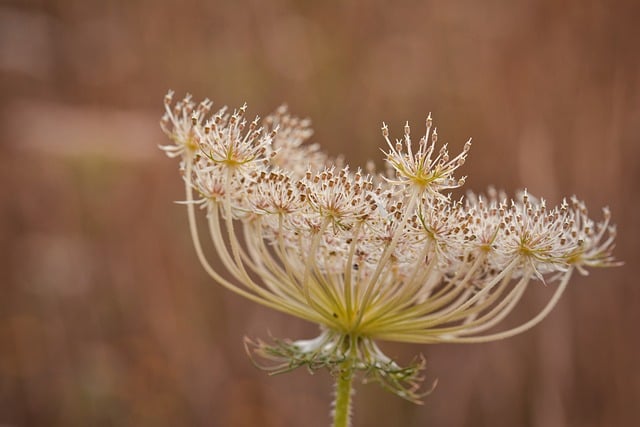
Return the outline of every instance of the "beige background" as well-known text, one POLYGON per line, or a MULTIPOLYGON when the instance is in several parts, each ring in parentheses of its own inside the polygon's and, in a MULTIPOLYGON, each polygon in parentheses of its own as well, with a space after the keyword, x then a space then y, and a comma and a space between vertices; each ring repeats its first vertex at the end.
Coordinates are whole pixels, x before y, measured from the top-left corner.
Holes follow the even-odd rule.
MULTIPOLYGON (((255 369, 244 354, 241 337, 312 337, 315 327, 254 305, 221 289, 204 276, 188 239, 185 209, 172 201, 183 199, 176 166, 155 147, 166 142, 158 127, 164 93, 170 88, 234 106, 247 100, 250 112, 263 115, 285 101, 295 113, 313 118, 316 142, 355 165, 381 159, 379 127, 384 119, 398 135, 407 119, 420 130, 427 112, 433 112, 441 138, 457 152, 470 135, 475 143, 462 173, 469 175, 466 187, 480 192, 491 183, 510 191, 523 187, 554 202, 574 193, 585 200, 597 219, 602 206, 609 205, 620 231, 616 253, 626 266, 576 278, 556 310, 536 329, 507 341, 483 345, 383 346, 389 354, 407 363, 418 352, 428 357, 427 384, 438 378, 439 385, 422 407, 409 404, 372 385, 357 386, 355 426, 640 426, 640 333, 640 290, 638 279, 640 184, 640 3, 633 1, 468 1, 464 2, 380 1, 183 1, 13 0, 0 6, 0 426, 328 426, 331 380, 324 372, 311 377, 305 370, 272 378, 255 369)), ((529 295, 513 321, 532 313, 552 290, 540 285, 529 295)))

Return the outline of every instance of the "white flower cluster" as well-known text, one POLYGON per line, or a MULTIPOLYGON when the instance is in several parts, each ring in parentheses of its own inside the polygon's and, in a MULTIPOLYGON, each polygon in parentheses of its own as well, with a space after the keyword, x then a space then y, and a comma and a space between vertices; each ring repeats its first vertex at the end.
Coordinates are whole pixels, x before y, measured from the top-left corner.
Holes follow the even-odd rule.
POLYGON ((446 144, 438 147, 437 134, 429 115, 425 134, 414 145, 408 123, 400 140, 391 141, 386 124, 381 131, 388 145, 386 174, 349 168, 321 153, 316 145, 305 144, 312 134, 308 121, 294 118, 283 107, 261 121, 245 119, 246 105, 234 111, 223 108, 213 113, 211 101, 195 104, 189 96, 175 103, 170 92, 165 99, 166 112, 160 125, 173 143, 162 148, 172 157, 179 157, 184 175, 192 236, 200 262, 218 283, 254 301, 323 326, 332 336, 425 343, 486 341, 508 337, 534 326, 550 311, 565 288, 573 271, 615 265, 612 255, 615 234, 607 209, 601 222, 591 220, 583 203, 574 198, 549 208, 543 200, 523 192, 511 199, 492 189, 485 195, 470 194, 457 201, 445 192, 465 183, 453 175, 466 159, 471 145, 468 141, 460 154, 450 157, 446 144), (493 327, 511 312, 532 280, 558 285, 547 306, 533 319, 511 330, 492 332, 493 327), (194 212, 198 204, 206 210, 209 231, 219 262, 209 263, 202 249, 194 212))

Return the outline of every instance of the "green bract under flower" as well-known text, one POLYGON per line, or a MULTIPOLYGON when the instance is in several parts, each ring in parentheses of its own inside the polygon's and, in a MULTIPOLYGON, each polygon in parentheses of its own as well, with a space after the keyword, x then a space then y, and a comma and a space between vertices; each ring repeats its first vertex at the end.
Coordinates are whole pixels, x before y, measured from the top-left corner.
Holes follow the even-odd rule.
MULTIPOLYGON (((179 157, 185 183, 191 231, 199 261, 214 280, 233 291, 256 302, 320 325, 323 331, 319 340, 259 347, 260 353, 292 365, 323 366, 351 357, 356 367, 393 381, 404 372, 383 355, 373 341, 384 340, 419 343, 456 342, 481 342, 505 338, 524 331, 541 321, 558 300, 575 269, 584 274, 589 267, 612 267, 615 232, 607 209, 601 222, 591 220, 583 203, 572 197, 555 208, 523 191, 512 198, 493 190, 454 201, 445 191, 463 185, 464 179, 453 176, 466 159, 471 144, 467 141, 462 152, 450 158, 446 145, 437 148, 437 135, 429 115, 424 135, 414 148, 408 123, 401 140, 391 142, 386 124, 382 131, 389 150, 385 156, 390 167, 387 173, 368 173, 345 166, 321 153, 316 145, 304 144, 312 134, 308 120, 295 119, 284 107, 262 120, 245 120, 246 106, 231 112, 225 108, 213 113, 209 100, 196 105, 189 96, 173 104, 171 92, 166 98, 162 128, 173 143, 162 148, 172 157, 179 157), (548 303, 537 316, 517 327, 496 331, 495 327, 514 309, 525 290, 535 280, 554 286, 548 303), (215 269, 203 252, 195 218, 195 205, 205 210, 210 236, 223 272, 215 269)), ((390 387, 399 394, 414 399, 415 371, 410 371, 407 390, 399 386, 390 387)))

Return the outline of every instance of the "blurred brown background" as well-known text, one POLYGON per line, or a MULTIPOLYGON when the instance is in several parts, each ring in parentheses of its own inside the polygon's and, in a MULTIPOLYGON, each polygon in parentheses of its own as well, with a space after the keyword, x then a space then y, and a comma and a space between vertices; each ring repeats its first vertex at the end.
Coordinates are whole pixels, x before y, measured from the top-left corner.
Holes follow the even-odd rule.
MULTIPOLYGON (((384 119, 398 136, 406 119, 420 130, 427 112, 432 111, 442 137, 456 152, 470 135, 475 143, 463 173, 468 175, 467 188, 481 191, 491 183, 511 191, 523 187, 554 202, 573 193, 584 199, 597 219, 602 206, 610 205, 619 230, 617 254, 627 265, 576 278, 557 309, 536 329, 505 342, 465 346, 385 345, 386 352, 404 362, 419 352, 428 357, 427 385, 438 378, 439 385, 422 407, 409 404, 373 385, 357 386, 355 426, 640 426, 640 288, 637 283, 640 196, 640 4, 636 1, 468 1, 464 2, 382 1, 182 1, 17 0, 0 3, 0 426, 328 426, 331 380, 324 372, 311 377, 305 370, 272 378, 255 369, 243 352, 242 336, 312 338, 316 327, 261 308, 209 282, 193 254, 183 207, 172 202, 184 198, 176 164, 155 148, 166 141, 158 126, 164 93, 170 88, 233 106, 247 100, 250 112, 263 115, 284 101, 298 114, 314 119, 315 140, 334 156, 343 152, 350 163, 363 166, 368 158, 381 162, 379 126, 384 119)), ((515 315, 523 318, 541 305, 552 290, 539 285, 515 315)))

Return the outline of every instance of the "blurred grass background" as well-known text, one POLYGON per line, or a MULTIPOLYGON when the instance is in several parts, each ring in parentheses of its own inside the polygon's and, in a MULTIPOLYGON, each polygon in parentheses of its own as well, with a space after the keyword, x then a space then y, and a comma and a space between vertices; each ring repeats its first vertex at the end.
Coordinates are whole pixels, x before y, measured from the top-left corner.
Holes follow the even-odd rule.
MULTIPOLYGON (((439 385, 422 407, 409 404, 372 385, 357 386, 355 426, 640 426, 640 290, 636 277, 639 251, 640 173, 640 5, 637 1, 573 0, 454 2, 394 1, 188 1, 6 0, 0 6, 0 426, 328 426, 331 380, 324 372, 311 377, 306 371, 270 378, 253 367, 243 351, 242 336, 306 338, 315 335, 315 327, 256 306, 223 290, 205 277, 190 244, 184 208, 171 202, 184 198, 175 164, 156 148, 166 142, 158 127, 164 93, 170 88, 233 106, 248 102, 250 113, 263 115, 285 101, 294 113, 314 119, 315 140, 334 156, 342 152, 352 165, 381 159, 379 126, 384 119, 397 136, 408 118, 416 133, 432 110, 442 139, 456 152, 471 135, 475 144, 462 174, 468 174, 467 187, 481 192, 491 183, 510 191, 523 187, 555 203, 573 193, 584 199, 597 219, 601 206, 610 205, 619 228, 617 255, 626 266, 576 278, 556 310, 536 329, 504 342, 469 346, 385 345, 388 354, 406 362, 419 352, 428 357, 427 384, 439 378, 439 385)), ((532 313, 552 290, 540 286, 529 294, 517 317, 532 313)))

